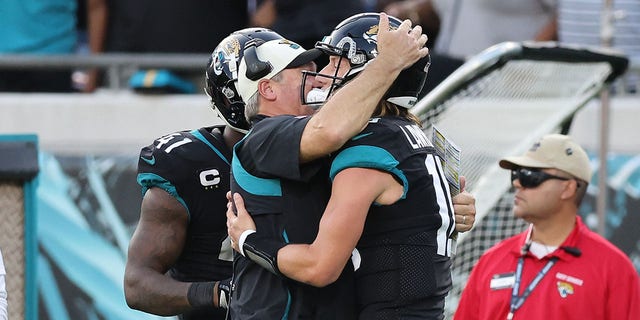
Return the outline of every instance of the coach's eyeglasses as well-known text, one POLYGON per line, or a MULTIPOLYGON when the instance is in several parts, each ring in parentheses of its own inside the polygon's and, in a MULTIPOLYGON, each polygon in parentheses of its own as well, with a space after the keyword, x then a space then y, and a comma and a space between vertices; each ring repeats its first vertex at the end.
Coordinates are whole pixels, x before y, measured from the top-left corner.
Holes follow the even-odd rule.
POLYGON ((551 179, 568 180, 572 180, 569 178, 561 177, 549 174, 540 170, 524 168, 519 168, 511 171, 511 178, 512 184, 516 178, 519 180, 521 186, 525 188, 536 188, 545 181, 551 179))

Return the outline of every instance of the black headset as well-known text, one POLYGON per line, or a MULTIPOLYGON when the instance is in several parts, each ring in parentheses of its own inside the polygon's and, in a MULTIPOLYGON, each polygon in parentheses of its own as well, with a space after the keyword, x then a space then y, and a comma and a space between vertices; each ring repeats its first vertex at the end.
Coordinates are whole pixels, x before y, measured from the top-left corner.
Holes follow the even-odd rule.
POLYGON ((244 53, 244 57, 247 68, 245 74, 247 78, 253 81, 259 80, 270 73, 274 69, 270 62, 260 60, 257 55, 256 48, 266 42, 260 38, 256 38, 249 41, 245 44, 244 53))

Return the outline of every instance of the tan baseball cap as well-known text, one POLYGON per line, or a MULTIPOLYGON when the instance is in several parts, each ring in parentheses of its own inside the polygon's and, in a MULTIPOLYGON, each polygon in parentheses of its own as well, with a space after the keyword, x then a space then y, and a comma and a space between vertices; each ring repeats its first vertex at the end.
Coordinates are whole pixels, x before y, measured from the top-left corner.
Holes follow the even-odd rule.
POLYGON ((295 42, 285 39, 276 39, 261 44, 255 48, 257 57, 260 61, 268 64, 269 68, 268 73, 256 79, 250 79, 247 73, 247 55, 246 52, 240 64, 238 74, 238 91, 243 100, 247 101, 251 96, 257 92, 259 81, 263 79, 270 79, 284 69, 299 67, 308 63, 319 57, 323 53, 319 50, 315 49, 306 50, 295 42))
POLYGON ((570 174, 579 179, 590 182, 592 173, 590 163, 588 156, 582 147, 573 141, 569 136, 560 134, 549 134, 544 136, 529 149, 524 155, 507 157, 499 161, 500 168, 509 169, 513 169, 518 167, 537 168, 553 168, 561 170, 570 174))

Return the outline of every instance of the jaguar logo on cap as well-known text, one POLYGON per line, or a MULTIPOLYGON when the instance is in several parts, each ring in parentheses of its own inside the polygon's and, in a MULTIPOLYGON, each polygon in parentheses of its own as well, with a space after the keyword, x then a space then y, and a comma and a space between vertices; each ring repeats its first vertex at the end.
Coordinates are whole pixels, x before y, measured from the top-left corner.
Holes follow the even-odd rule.
POLYGON ((296 49, 300 48, 300 44, 299 46, 297 43, 290 41, 286 39, 282 39, 279 43, 280 44, 285 44, 290 46, 291 48, 296 49))

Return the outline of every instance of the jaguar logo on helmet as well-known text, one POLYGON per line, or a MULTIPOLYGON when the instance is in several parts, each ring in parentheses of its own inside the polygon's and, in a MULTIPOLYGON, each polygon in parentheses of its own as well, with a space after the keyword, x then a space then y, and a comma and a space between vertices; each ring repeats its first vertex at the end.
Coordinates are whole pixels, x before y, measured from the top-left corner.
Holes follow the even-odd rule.
MULTIPOLYGON (((377 45, 377 37, 379 30, 379 26, 377 25, 372 25, 363 35, 363 37, 367 42, 372 43, 377 45)), ((395 30, 398 28, 395 26, 391 26, 390 24, 389 30, 395 30)))
POLYGON ((213 61, 214 69, 215 74, 220 75, 223 71, 224 64, 227 64, 230 71, 233 72, 237 71, 236 61, 241 49, 239 41, 237 39, 233 38, 221 45, 218 50, 215 54, 213 61))
POLYGON ((378 25, 373 25, 363 34, 363 38, 368 42, 377 44, 377 40, 378 30, 379 29, 378 25))
POLYGON ((240 60, 243 57, 245 44, 254 39, 260 39, 266 41, 281 39, 281 35, 269 29, 252 27, 239 30, 230 34, 220 42, 212 52, 205 71, 205 92, 209 98, 211 106, 216 114, 229 126, 237 132, 246 133, 250 127, 244 113, 244 102, 239 95, 236 87, 240 60))

